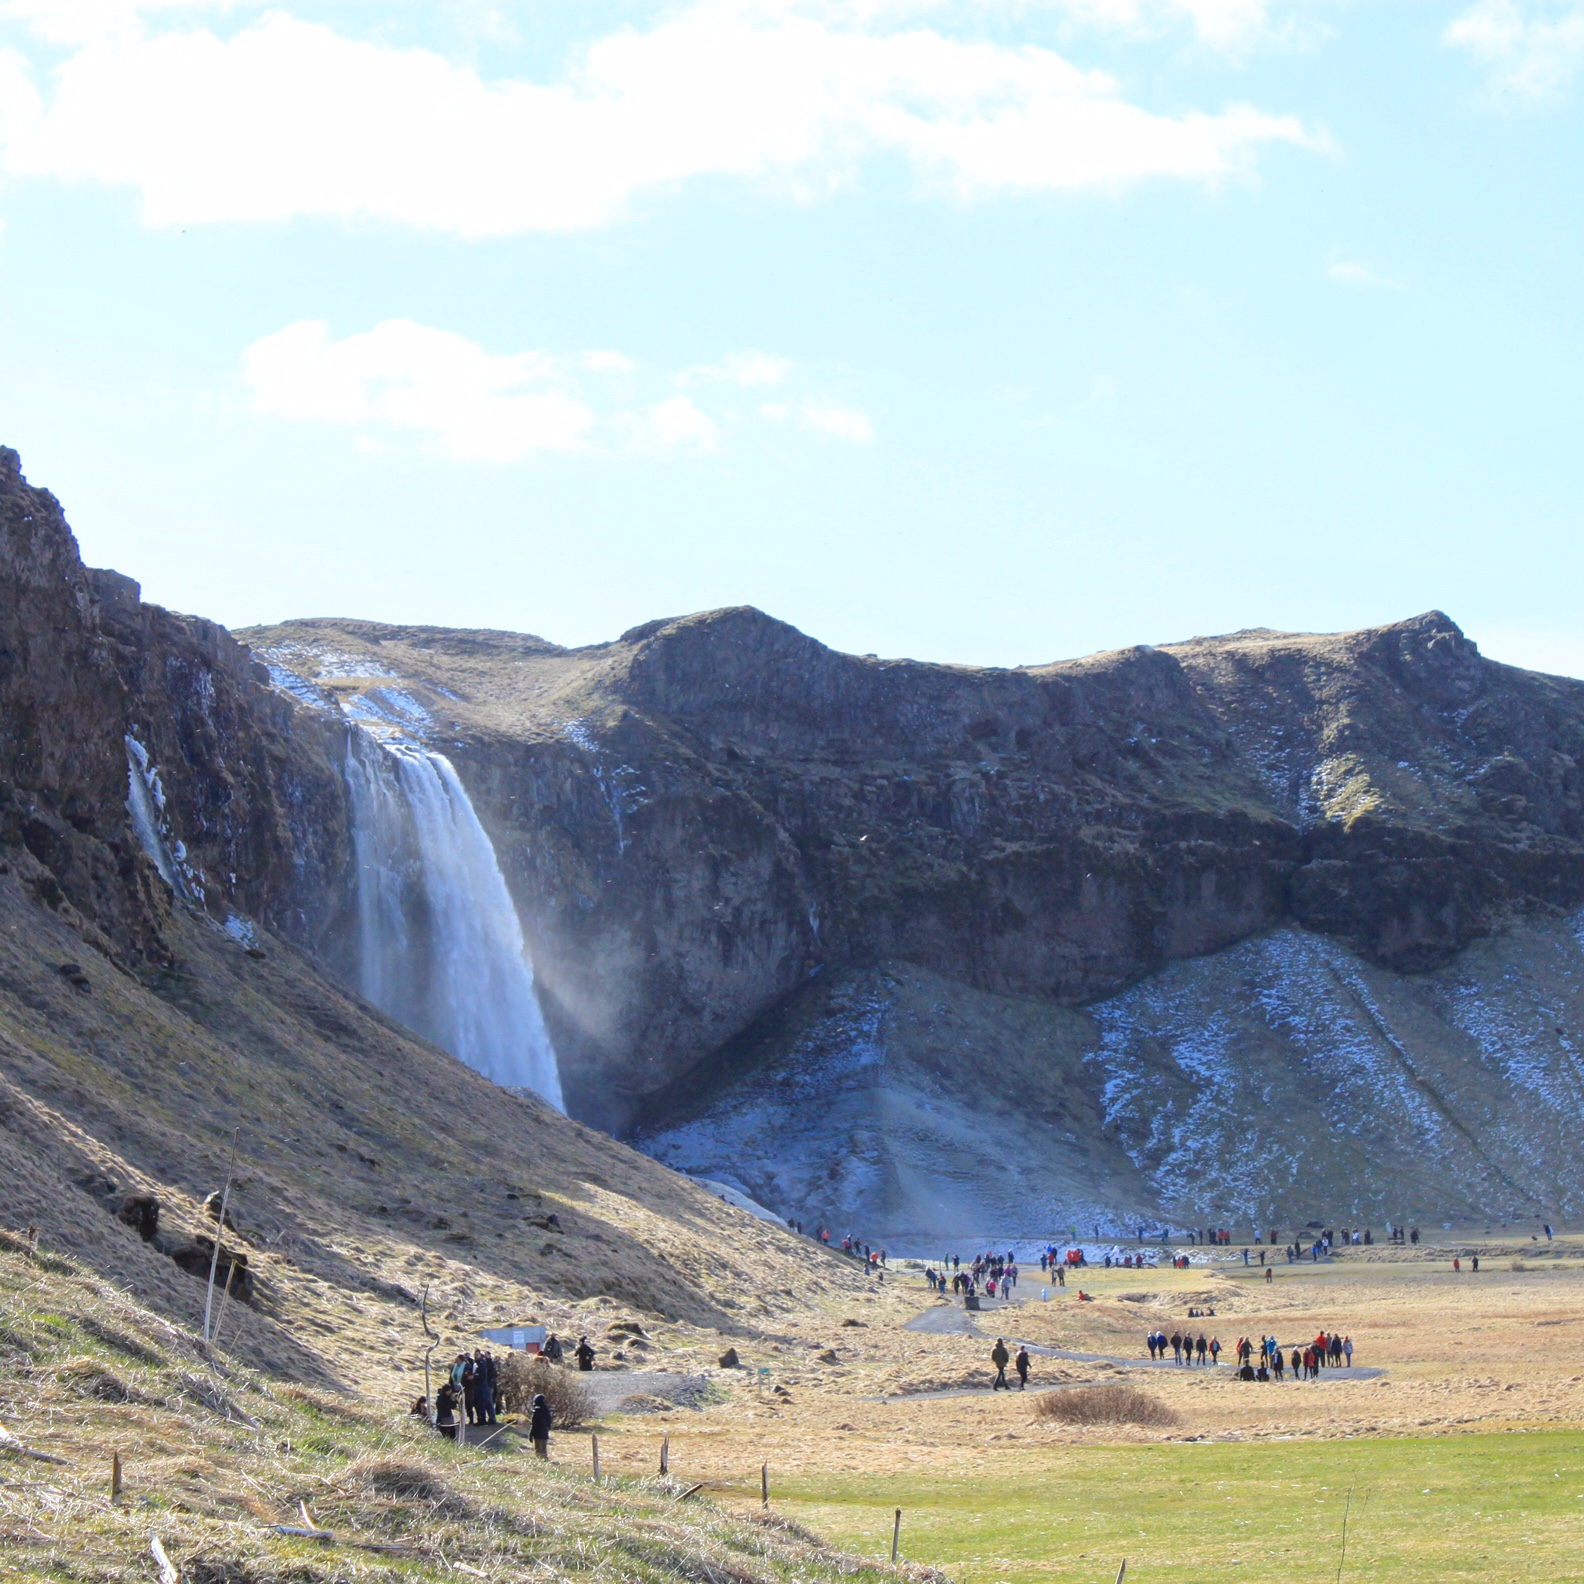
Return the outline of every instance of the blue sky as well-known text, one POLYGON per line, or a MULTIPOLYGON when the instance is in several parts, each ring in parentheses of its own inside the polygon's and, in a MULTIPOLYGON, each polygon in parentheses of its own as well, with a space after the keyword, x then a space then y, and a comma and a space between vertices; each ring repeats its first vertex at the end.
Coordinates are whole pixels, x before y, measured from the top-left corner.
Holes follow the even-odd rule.
POLYGON ((1496 658, 1584 675, 1580 68, 1584 68, 1584 3, 1555 0, 714 0, 266 6, 157 0, 0 0, 0 436, 64 502, 89 560, 139 576, 148 598, 237 625, 313 613, 518 629, 583 644, 659 615, 752 602, 845 649, 1013 665, 1254 625, 1336 630, 1443 607, 1496 658))

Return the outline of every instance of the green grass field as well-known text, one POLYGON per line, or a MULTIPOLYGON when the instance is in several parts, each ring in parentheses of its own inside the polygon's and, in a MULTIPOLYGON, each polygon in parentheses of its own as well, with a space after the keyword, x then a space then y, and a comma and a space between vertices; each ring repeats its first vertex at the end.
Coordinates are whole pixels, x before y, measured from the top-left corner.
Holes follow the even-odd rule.
POLYGON ((1153 1445, 1032 1450, 1020 1471, 957 1475, 783 1480, 776 1489, 776 1508, 860 1554, 889 1553, 894 1508, 903 1508, 902 1557, 938 1566, 965 1584, 1032 1584, 1035 1580, 1111 1583, 1124 1556, 1130 1581, 1331 1581, 1337 1579, 1345 1505, 1352 1488, 1344 1580, 1584 1580, 1584 1434, 1514 1433, 1414 1439, 1153 1445))

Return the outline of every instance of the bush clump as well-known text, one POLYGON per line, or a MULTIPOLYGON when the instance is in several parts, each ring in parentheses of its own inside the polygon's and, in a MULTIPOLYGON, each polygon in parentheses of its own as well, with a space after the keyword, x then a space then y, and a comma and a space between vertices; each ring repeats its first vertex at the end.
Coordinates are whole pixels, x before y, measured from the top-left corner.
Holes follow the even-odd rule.
POLYGON ((1178 1415, 1162 1401, 1132 1386, 1118 1382, 1097 1385, 1055 1389, 1042 1393, 1035 1410, 1037 1417, 1051 1422, 1082 1425, 1125 1424, 1148 1426, 1167 1426, 1179 1423, 1178 1415))
POLYGON ((502 1406, 507 1412, 526 1416, 530 1411, 533 1394, 544 1393, 556 1428, 567 1429, 583 1423, 592 1415, 593 1405, 590 1395, 571 1372, 544 1360, 513 1352, 498 1361, 498 1392, 502 1406))

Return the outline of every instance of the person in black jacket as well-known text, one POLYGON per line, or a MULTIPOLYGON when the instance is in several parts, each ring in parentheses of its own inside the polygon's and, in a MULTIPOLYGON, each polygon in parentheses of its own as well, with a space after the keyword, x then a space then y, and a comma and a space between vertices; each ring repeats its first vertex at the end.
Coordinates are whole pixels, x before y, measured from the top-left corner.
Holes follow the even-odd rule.
POLYGON ((576 1360, 580 1371, 588 1372, 592 1370, 595 1356, 595 1351, 585 1335, 580 1337, 575 1353, 576 1360))
POLYGON ((1029 1378, 1031 1366, 1031 1359, 1026 1346, 1020 1345, 1015 1361, 1016 1371, 1020 1380, 1020 1389, 1026 1390, 1029 1378))
POLYGON ((998 1337, 992 1350, 991 1359, 997 1371, 992 1389, 1009 1389, 1009 1384, 1006 1379, 1006 1367, 1010 1360, 1010 1356, 1003 1339, 998 1337))
POLYGON ((457 1433, 457 1393, 450 1381, 445 1380, 435 1395, 435 1426, 445 1438, 455 1441, 457 1433))
POLYGON ((532 1399, 529 1433, 536 1455, 542 1459, 548 1459, 548 1440, 551 1427, 551 1411, 543 1393, 535 1393, 532 1399))

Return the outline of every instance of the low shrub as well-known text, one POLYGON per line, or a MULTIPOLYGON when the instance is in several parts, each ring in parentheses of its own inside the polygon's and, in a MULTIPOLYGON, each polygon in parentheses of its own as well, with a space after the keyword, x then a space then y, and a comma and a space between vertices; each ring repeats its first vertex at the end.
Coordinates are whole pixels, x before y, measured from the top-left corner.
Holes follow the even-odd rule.
POLYGON ((1179 1423, 1178 1415, 1159 1399, 1130 1385, 1118 1383, 1052 1389, 1041 1394, 1035 1409, 1038 1418, 1058 1423, 1086 1425, 1107 1424, 1127 1424, 1147 1426, 1167 1426, 1179 1423))
POLYGON ((592 1399, 574 1373, 544 1360, 513 1352, 498 1360, 497 1382, 500 1405, 508 1412, 526 1416, 530 1411, 533 1394, 543 1393, 550 1408, 554 1427, 562 1430, 584 1423, 593 1413, 592 1399))

